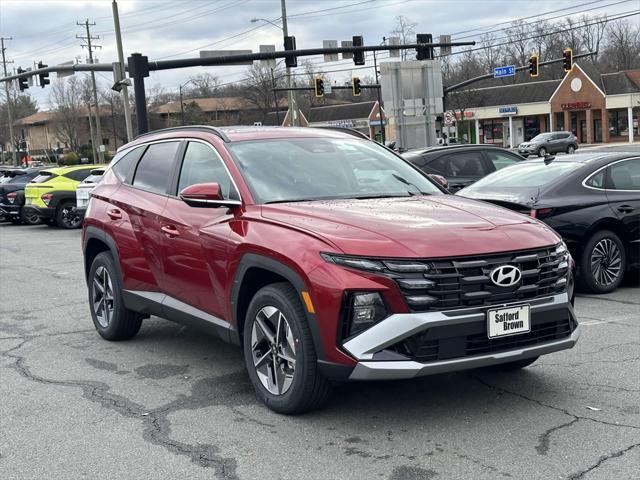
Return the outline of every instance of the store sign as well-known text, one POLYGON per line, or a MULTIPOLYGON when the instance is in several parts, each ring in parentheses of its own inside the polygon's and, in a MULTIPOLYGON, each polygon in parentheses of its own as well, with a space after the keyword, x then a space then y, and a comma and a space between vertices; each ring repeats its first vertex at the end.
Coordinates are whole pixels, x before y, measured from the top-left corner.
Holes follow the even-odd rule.
MULTIPOLYGON (((474 112, 472 111, 465 111, 464 114, 464 119, 469 119, 474 117, 474 112)), ((460 111, 456 111, 455 114, 456 119, 458 120, 462 120, 462 116, 460 111)))
POLYGON ((337 120, 335 121, 330 121, 326 123, 331 126, 346 128, 354 128, 354 122, 351 120, 337 120))
POLYGON ((587 109, 591 108, 591 103, 587 102, 573 102, 575 103, 571 103, 561 104, 561 109, 564 110, 587 109))
POLYGON ((502 106, 504 107, 499 107, 499 114, 502 115, 516 115, 517 113, 517 106, 502 106))

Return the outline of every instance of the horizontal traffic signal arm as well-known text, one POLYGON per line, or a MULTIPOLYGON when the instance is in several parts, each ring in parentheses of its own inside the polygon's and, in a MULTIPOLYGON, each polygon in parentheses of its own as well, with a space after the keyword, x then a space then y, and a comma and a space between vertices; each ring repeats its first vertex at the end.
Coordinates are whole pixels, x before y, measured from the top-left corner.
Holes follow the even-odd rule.
MULTIPOLYGON (((300 57, 328 54, 379 51, 394 51, 414 49, 425 47, 437 48, 442 47, 474 46, 476 42, 466 42, 434 43, 428 44, 417 43, 398 45, 367 45, 359 47, 344 47, 285 50, 273 52, 259 52, 248 54, 231 55, 218 57, 194 58, 155 61, 143 60, 148 63, 148 71, 155 71, 198 66, 207 66, 224 65, 252 61, 279 59, 293 56, 300 57)), ((84 72, 95 71, 112 72, 114 66, 110 63, 98 63, 94 64, 56 65, 19 74, 0 78, 0 82, 4 82, 48 72, 84 72)), ((128 60, 144 58, 139 54, 134 53, 128 60)), ((130 68, 125 65, 126 70, 130 68)))
MULTIPOLYGON (((286 91, 315 91, 314 86, 309 87, 295 87, 288 88, 286 87, 274 88, 271 90, 277 92, 286 91)), ((346 85, 336 86, 332 85, 331 88, 333 90, 352 90, 352 85, 346 85)), ((362 84, 360 86, 361 89, 379 89, 381 85, 377 84, 366 85, 362 84)))

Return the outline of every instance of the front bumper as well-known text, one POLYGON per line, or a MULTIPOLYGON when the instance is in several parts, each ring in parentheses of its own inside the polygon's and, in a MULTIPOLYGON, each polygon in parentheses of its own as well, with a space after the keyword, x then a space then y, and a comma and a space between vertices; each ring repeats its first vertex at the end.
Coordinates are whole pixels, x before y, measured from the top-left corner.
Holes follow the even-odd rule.
POLYGON ((467 331, 477 332, 486 325, 486 308, 404 314, 394 314, 355 337, 345 342, 344 347, 358 362, 349 378, 353 380, 370 380, 403 379, 426 375, 458 371, 506 363, 571 348, 575 345, 581 334, 567 293, 512 304, 529 303, 532 321, 543 318, 564 318, 575 326, 567 336, 561 338, 495 352, 422 362, 385 350, 412 336, 436 327, 452 327, 462 335, 467 331))

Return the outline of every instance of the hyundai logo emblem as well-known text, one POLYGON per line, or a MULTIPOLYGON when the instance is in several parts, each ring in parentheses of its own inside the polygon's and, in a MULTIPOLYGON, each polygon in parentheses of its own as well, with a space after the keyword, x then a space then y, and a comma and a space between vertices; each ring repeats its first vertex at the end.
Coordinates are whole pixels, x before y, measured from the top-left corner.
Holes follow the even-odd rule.
POLYGON ((491 271, 490 276, 491 281, 496 285, 502 287, 510 287, 517 284, 521 281, 522 275, 520 269, 514 266, 510 265, 505 265, 498 267, 491 271))

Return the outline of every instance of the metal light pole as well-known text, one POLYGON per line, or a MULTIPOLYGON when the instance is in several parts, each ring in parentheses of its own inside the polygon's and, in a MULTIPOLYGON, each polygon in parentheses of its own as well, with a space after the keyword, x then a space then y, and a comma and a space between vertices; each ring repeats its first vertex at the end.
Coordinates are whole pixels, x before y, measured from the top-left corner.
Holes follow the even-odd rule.
MULTIPOLYGON (((10 82, 5 82, 5 89, 7 101, 6 101, 8 117, 10 142, 11 147, 13 164, 17 165, 16 151, 15 146, 13 132, 13 121, 11 107, 10 82)), ((4 75, 6 78, 7 74, 5 51, 4 41, 13 39, 10 37, 0 37, 4 75)))
MULTIPOLYGON (((386 129, 384 123, 384 116, 382 108, 381 88, 378 88, 377 90, 379 113, 380 125, 381 127, 382 145, 385 145, 386 141, 386 129)), ((376 84, 379 85, 379 77, 378 73, 376 51, 373 51, 375 78, 376 84)), ((381 45, 386 42, 386 38, 384 36, 381 45)))
MULTIPOLYGON (((112 5, 116 43, 118 55, 118 60, 121 66, 123 75, 125 72, 125 63, 124 59, 122 41, 118 10, 117 1, 113 0, 112 5)), ((122 85, 122 95, 124 114, 128 141, 132 141, 134 136, 130 108, 128 90, 128 86, 123 83, 122 85)))
POLYGON ((183 88, 194 81, 195 80, 191 79, 189 80, 183 84, 179 85, 179 97, 180 101, 181 119, 181 126, 185 126, 185 115, 183 99, 183 88))

